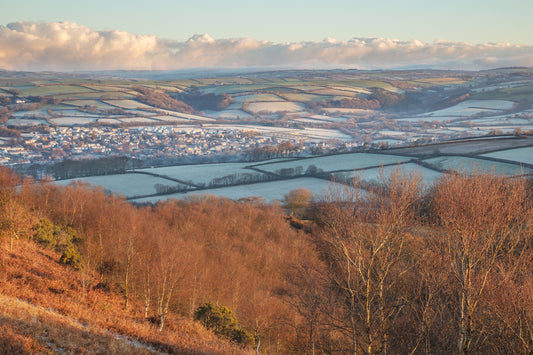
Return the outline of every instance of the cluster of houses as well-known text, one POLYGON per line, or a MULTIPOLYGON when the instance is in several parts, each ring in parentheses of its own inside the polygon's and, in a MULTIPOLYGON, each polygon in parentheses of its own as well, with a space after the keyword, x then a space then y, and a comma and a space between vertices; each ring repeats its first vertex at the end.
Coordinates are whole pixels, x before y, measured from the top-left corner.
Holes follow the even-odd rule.
POLYGON ((207 128, 200 126, 163 126, 124 128, 103 126, 99 127, 50 127, 46 132, 37 131, 23 134, 18 140, 0 141, 0 164, 8 165, 23 164, 45 164, 70 159, 89 159, 120 155, 140 159, 146 159, 156 157, 202 157, 206 158, 231 155, 238 156, 260 147, 276 145, 286 142, 291 142, 299 147, 298 154, 315 149, 319 144, 321 149, 327 150, 334 147, 335 143, 317 143, 286 136, 268 136, 260 134, 253 134, 240 130, 207 128))

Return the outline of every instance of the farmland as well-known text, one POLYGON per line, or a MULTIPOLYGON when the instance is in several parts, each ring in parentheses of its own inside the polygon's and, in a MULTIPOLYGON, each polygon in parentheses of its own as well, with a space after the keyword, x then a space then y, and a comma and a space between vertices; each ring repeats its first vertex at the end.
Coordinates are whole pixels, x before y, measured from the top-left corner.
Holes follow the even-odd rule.
POLYGON ((283 200, 284 196, 289 194, 290 191, 304 187, 310 190, 318 197, 326 195, 330 189, 338 188, 342 189, 342 185, 333 183, 316 178, 304 177, 305 178, 250 184, 233 186, 229 187, 218 188, 174 194, 134 199, 130 201, 138 203, 153 203, 164 200, 171 199, 189 199, 203 195, 220 197, 224 197, 235 200, 256 197, 261 197, 270 202, 283 200))
MULTIPOLYGON (((183 79, 164 72, 138 76, 146 79, 112 76, 54 74, 54 77, 31 73, 0 78, 0 125, 3 130, 0 163, 17 167, 38 177, 46 175, 52 166, 63 161, 81 161, 119 156, 139 162, 133 171, 131 167, 122 174, 104 177, 79 176, 82 180, 128 197, 159 195, 167 199, 173 191, 176 197, 205 193, 235 198, 261 194, 269 201, 279 199, 290 188, 307 187, 317 193, 334 178, 348 182, 354 175, 366 181, 375 180, 382 169, 386 174, 397 167, 410 171, 419 171, 428 184, 449 171, 471 172, 477 170, 492 171, 510 176, 531 174, 531 134, 533 130, 533 71, 521 67, 479 72, 417 70, 412 71, 298 70, 251 72, 233 76, 199 76, 183 79), (281 192, 274 192, 277 183, 281 192)), ((145 197, 156 201, 158 196, 145 197)))
MULTIPOLYGON (((292 159, 287 158, 258 163, 251 162, 183 165, 133 170, 131 173, 98 177, 80 178, 83 182, 102 186, 107 190, 122 194, 134 203, 152 203, 173 198, 188 199, 202 195, 210 195, 235 199, 261 197, 268 201, 281 201, 290 191, 300 188, 307 188, 319 199, 333 189, 342 189, 352 184, 353 178, 366 182, 378 182, 386 178, 395 170, 405 173, 419 174, 425 185, 430 186, 442 176, 453 171, 467 174, 484 172, 507 176, 529 176, 533 174, 532 167, 527 167, 531 162, 531 154, 533 147, 533 136, 525 139, 505 137, 489 139, 474 139, 435 145, 430 148, 416 147, 400 150, 406 155, 397 155, 399 150, 383 150, 378 153, 351 153, 292 159), (156 184, 182 190, 178 193, 155 191, 156 184), (512 140, 520 144, 529 144, 528 148, 506 149, 512 140), (453 151, 456 155, 441 155, 440 151, 453 151)), ((69 184, 72 180, 63 180, 60 184, 69 184)))

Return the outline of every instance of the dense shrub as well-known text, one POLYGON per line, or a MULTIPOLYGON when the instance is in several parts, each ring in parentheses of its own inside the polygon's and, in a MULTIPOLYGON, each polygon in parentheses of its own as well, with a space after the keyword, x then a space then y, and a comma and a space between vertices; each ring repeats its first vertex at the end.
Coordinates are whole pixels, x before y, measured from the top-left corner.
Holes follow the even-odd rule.
POLYGON ((195 312, 195 319, 199 321, 207 328, 212 330, 216 335, 230 339, 232 341, 245 346, 254 343, 253 336, 247 331, 238 327, 238 322, 232 310, 224 306, 218 306, 208 302, 201 305, 195 312))
POLYGON ((81 255, 73 244, 69 243, 64 250, 60 258, 60 263, 65 264, 71 266, 76 270, 80 270, 81 268, 81 255))

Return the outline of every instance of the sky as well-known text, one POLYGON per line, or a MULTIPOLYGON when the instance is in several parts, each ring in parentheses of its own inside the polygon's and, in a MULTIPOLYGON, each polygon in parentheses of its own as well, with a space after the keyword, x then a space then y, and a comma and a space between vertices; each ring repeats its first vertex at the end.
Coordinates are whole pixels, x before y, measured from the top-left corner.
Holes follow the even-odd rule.
POLYGON ((27 0, 23 1, 3 1, 0 13, 0 68, 24 70, 172 69, 212 66, 236 67, 241 66, 351 67, 365 69, 415 66, 462 69, 485 69, 490 67, 516 65, 533 66, 533 1, 455 0, 442 1, 428 0, 225 0, 142 0, 99 0, 83 1, 61 0, 27 0))

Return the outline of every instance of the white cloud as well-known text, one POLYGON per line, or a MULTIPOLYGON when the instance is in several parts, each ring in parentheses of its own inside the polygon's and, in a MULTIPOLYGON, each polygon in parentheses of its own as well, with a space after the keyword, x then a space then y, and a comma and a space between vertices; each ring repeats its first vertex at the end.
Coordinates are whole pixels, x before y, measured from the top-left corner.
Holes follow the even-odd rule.
POLYGON ((0 27, 0 68, 19 70, 90 70, 113 69, 175 69, 203 67, 278 66, 330 67, 334 66, 366 69, 411 66, 430 67, 446 69, 483 69, 504 66, 533 66, 533 47, 499 43, 469 44, 439 40, 432 43, 424 43, 418 40, 405 41, 381 38, 354 38, 348 41, 338 41, 329 37, 319 42, 274 43, 247 38, 239 39, 215 39, 206 34, 193 36, 185 42, 180 42, 160 39, 155 36, 135 35, 127 32, 114 30, 94 31, 84 26, 68 22, 39 23, 17 22, 0 27))

